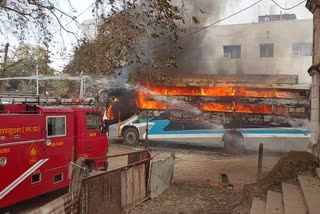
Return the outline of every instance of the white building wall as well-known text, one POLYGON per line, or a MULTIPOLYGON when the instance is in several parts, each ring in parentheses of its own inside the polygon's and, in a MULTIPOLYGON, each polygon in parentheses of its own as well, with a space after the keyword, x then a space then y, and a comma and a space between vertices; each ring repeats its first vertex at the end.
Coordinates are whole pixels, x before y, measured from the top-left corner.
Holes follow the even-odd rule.
POLYGON ((94 39, 96 37, 97 29, 97 20, 95 19, 87 19, 89 20, 84 20, 81 25, 84 36, 89 39, 94 39))
MULTIPOLYGON (((313 24, 311 19, 309 20, 299 20, 259 23, 255 23, 231 25, 218 26, 210 28, 183 40, 184 45, 184 49, 178 52, 178 70, 174 72, 199 73, 239 74, 243 73, 248 74, 286 74, 299 75, 299 80, 302 84, 306 82, 311 83, 311 78, 307 72, 312 62, 312 56, 292 56, 292 43, 305 42, 312 43, 313 24), (241 45, 241 57, 238 59, 233 59, 225 58, 223 48, 225 45, 241 45), (273 44, 273 57, 260 58, 260 44, 273 44)), ((191 32, 187 30, 186 35, 191 32)))

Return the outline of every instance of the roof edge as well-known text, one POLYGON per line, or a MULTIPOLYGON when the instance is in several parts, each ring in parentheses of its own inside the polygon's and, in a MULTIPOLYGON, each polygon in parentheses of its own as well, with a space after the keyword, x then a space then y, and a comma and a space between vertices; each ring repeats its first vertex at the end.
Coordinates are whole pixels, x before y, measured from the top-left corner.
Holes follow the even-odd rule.
POLYGON ((320 7, 320 0, 307 0, 306 6, 307 10, 308 8, 310 12, 314 14, 316 9, 319 7, 320 7))

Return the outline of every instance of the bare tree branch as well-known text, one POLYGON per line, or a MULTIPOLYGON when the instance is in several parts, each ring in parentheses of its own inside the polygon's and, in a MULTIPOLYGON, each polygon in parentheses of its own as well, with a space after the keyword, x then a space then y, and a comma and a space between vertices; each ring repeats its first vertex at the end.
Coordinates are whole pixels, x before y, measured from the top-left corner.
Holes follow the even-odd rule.
POLYGON ((27 16, 31 16, 32 13, 26 13, 22 11, 17 10, 10 7, 4 6, 5 7, 1 7, 4 9, 8 11, 8 10, 18 14, 22 16, 28 20, 27 16))
MULTIPOLYGON (((78 41, 80 37, 76 33, 69 30, 66 27, 61 21, 61 17, 65 17, 75 22, 77 27, 81 25, 76 19, 76 17, 71 15, 59 8, 49 1, 27 0, 13 0, 6 4, 0 4, 0 17, 3 10, 4 20, 8 20, 8 25, 11 25, 10 30, 12 34, 17 35, 18 33, 20 39, 25 39, 27 34, 29 31, 30 25, 34 25, 36 30, 39 31, 38 36, 40 40, 46 43, 51 42, 52 35, 49 30, 48 26, 52 25, 52 21, 57 24, 61 30, 73 35, 78 41)), ((0 24, 0 32, 3 34, 8 34, 8 32, 3 31, 1 28, 6 28, 2 21, 0 24)), ((69 0, 64 0, 67 1, 71 5, 69 0)))
POLYGON ((53 16, 57 19, 56 20, 59 24, 62 29, 66 32, 71 34, 78 40, 79 39, 78 35, 75 34, 77 33, 75 33, 71 31, 70 31, 64 27, 60 21, 58 16, 53 12, 52 11, 53 16))
POLYGON ((170 0, 160 0, 146 1, 147 5, 135 5, 127 2, 124 6, 125 10, 118 7, 123 1, 117 0, 112 7, 111 12, 103 21, 99 27, 96 39, 92 40, 85 40, 80 46, 76 48, 73 60, 66 68, 66 72, 73 74, 81 70, 90 75, 101 75, 118 74, 125 68, 129 68, 134 77, 162 79, 166 70, 171 66, 175 65, 175 57, 172 57, 172 52, 171 47, 178 46, 178 37, 180 30, 175 22, 182 19, 180 15, 179 9, 172 5, 170 0), (166 43, 172 44, 170 48, 166 46, 153 50, 149 48, 157 44, 164 44, 166 43))

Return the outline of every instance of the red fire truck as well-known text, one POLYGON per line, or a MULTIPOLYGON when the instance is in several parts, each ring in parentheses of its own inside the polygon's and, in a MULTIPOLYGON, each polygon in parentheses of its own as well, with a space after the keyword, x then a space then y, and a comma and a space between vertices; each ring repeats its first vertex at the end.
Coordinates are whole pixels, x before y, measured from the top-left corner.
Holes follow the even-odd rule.
POLYGON ((0 96, 0 172, 1 176, 0 189, 0 208, 52 191, 65 187, 69 185, 68 174, 69 164, 76 161, 79 157, 86 158, 85 168, 88 170, 106 170, 108 165, 106 157, 108 150, 108 141, 103 127, 101 111, 94 107, 85 107, 74 104, 79 104, 92 103, 93 100, 81 99, 74 100, 47 98, 22 97, 0 96), (87 160, 93 157, 102 157, 101 159, 89 161, 87 160), (63 106, 62 104, 73 104, 72 107, 63 106))

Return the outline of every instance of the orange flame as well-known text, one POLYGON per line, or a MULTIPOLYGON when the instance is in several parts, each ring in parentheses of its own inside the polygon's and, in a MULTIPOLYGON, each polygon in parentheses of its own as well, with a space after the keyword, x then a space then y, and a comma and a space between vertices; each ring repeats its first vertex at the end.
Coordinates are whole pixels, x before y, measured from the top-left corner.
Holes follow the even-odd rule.
POLYGON ((197 96, 201 93, 201 89, 200 88, 192 87, 170 87, 169 89, 168 87, 167 94, 165 95, 174 96, 197 96))
POLYGON ((108 120, 112 121, 113 119, 114 121, 114 117, 112 108, 112 104, 110 105, 109 106, 107 110, 107 116, 108 120))
POLYGON ((112 121, 113 119, 114 121, 115 117, 113 113, 113 103, 115 103, 120 102, 120 101, 118 97, 113 97, 115 98, 110 99, 110 103, 108 108, 106 112, 108 120, 112 121))
POLYGON ((145 99, 147 94, 147 96, 151 94, 150 93, 144 92, 140 90, 138 93, 138 96, 136 102, 137 106, 142 109, 157 109, 162 110, 166 109, 166 104, 164 103, 159 102, 155 101, 150 101, 145 99))
POLYGON ((272 106, 262 105, 249 104, 247 105, 242 104, 226 103, 201 103, 201 108, 203 111, 222 112, 226 112, 233 113, 231 112, 242 113, 247 113, 266 114, 271 114, 273 113, 272 108, 272 106))
MULTIPOLYGON (((164 103, 166 101, 159 101, 149 100, 150 97, 155 95, 166 96, 196 96, 201 97, 205 96, 212 97, 236 97, 259 98, 298 98, 304 96, 285 89, 261 88, 238 87, 225 84, 221 84, 211 87, 175 87, 157 86, 147 83, 144 89, 138 91, 137 102, 136 100, 137 106, 141 109, 156 109, 160 110, 169 109, 187 109, 188 105, 164 103)), ((226 103, 208 103, 202 102, 196 104, 201 111, 224 112, 249 113, 264 114, 288 114, 289 112, 287 107, 281 107, 269 105, 244 104, 226 103)), ((194 106, 195 102, 190 104, 194 106)))
POLYGON ((228 84, 224 84, 220 86, 211 87, 201 88, 201 95, 204 96, 235 96, 236 92, 236 89, 227 85, 228 84))
POLYGON ((270 89, 260 89, 256 88, 252 89, 243 88, 244 87, 238 89, 237 96, 242 97, 247 97, 264 98, 272 98, 274 95, 276 90, 270 89))

